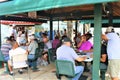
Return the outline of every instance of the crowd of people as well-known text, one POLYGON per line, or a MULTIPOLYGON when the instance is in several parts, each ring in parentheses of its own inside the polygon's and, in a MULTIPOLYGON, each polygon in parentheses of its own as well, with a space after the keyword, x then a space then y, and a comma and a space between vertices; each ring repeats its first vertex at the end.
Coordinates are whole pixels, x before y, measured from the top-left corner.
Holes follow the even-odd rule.
MULTIPOLYGON (((93 55, 93 49, 94 51, 93 44, 93 38, 92 34, 88 32, 88 33, 81 35, 81 33, 77 33, 77 36, 74 37, 73 41, 67 36, 67 32, 66 29, 64 33, 61 37, 58 31, 55 36, 55 39, 51 41, 52 40, 49 40, 48 34, 44 32, 44 33, 38 35, 41 35, 40 39, 37 40, 35 34, 29 34, 27 38, 25 30, 21 28, 16 31, 15 26, 12 26, 11 29, 11 33, 9 37, 5 37, 4 39, 4 43, 1 46, 1 52, 3 53, 5 62, 8 62, 8 66, 10 74, 11 75, 13 75, 12 65, 10 60, 13 55, 22 54, 27 54, 28 56, 28 60, 34 58, 35 56, 36 49, 39 48, 39 40, 44 43, 43 51, 42 51, 41 55, 42 55, 40 59, 41 59, 42 63, 44 63, 44 65, 48 65, 49 63, 48 56, 48 50, 52 48, 53 49, 56 51, 55 56, 56 54, 56 59, 61 60, 67 60, 73 62, 74 66, 75 73, 78 74, 72 79, 74 80, 78 80, 84 70, 84 66, 80 65, 77 65, 76 67, 76 61, 79 62, 81 62, 87 59, 87 56, 81 57, 77 54, 78 52, 82 54, 93 55)), ((100 68, 101 69, 107 69, 107 66, 112 79, 113 80, 118 80, 120 71, 119 67, 120 68, 119 62, 120 56, 119 52, 120 48, 120 45, 118 45, 120 41, 119 37, 115 32, 113 28, 114 27, 108 27, 106 30, 106 31, 105 35, 102 35, 101 48, 100 68)), ((29 66, 31 67, 35 67, 37 71, 37 60, 35 61, 29 61, 29 66)), ((18 72, 21 73, 23 73, 21 68, 18 72)))
MULTIPOLYGON (((37 60, 32 60, 36 55, 36 49, 39 48, 39 43, 41 46, 40 42, 44 43, 43 48, 42 54, 41 52, 40 54, 42 55, 40 59, 42 59, 41 62, 42 60, 41 64, 46 65, 50 64, 49 63, 48 56, 48 50, 52 48, 57 49, 57 48, 60 43, 59 37, 56 35, 54 40, 52 41, 49 40, 49 37, 47 33, 45 32, 41 33, 43 34, 38 34, 42 37, 39 39, 34 35, 36 34, 26 34, 26 30, 25 32, 24 27, 17 27, 14 25, 10 25, 10 32, 9 36, 4 38, 4 41, 2 45, 1 46, 1 51, 4 57, 5 62, 9 63, 8 64, 9 72, 10 75, 13 75, 14 74, 12 69, 12 65, 13 65, 11 61, 12 60, 12 56, 14 55, 21 54, 27 54, 28 56, 28 63, 29 67, 32 67, 30 68, 34 70, 32 71, 36 71, 38 69, 37 66, 37 60), (41 41, 38 41, 39 40, 41 41)), ((23 73, 22 69, 21 69, 17 72, 22 73, 23 73)), ((21 63, 20 65, 22 65, 21 63)))
MULTIPOLYGON (((119 62, 120 58, 120 52, 119 54, 120 46, 120 38, 118 34, 116 33, 115 32, 113 27, 108 27, 106 30, 105 35, 102 34, 101 49, 100 66, 101 76, 102 74, 102 70, 105 70, 110 76, 112 80, 119 80, 120 68, 119 62)), ((88 33, 81 35, 79 32, 78 35, 74 38, 75 46, 77 49, 77 50, 75 48, 75 50, 71 47, 71 41, 68 37, 63 39, 63 43, 62 46, 60 46, 57 50, 56 55, 57 53, 57 59, 64 60, 68 60, 73 62, 73 64, 75 64, 75 60, 76 61, 80 62, 85 60, 87 58, 85 57, 79 57, 76 53, 77 52, 83 53, 85 54, 89 54, 93 53, 93 49, 94 49, 93 47, 94 43, 93 45, 93 39, 92 34, 88 33), (75 51, 76 50, 76 51, 75 53, 75 51)), ((81 75, 83 72, 83 67, 79 66, 80 67, 73 65, 75 66, 75 72, 77 75, 72 79, 74 80, 78 80, 81 75)), ((102 76, 102 80, 105 80, 105 73, 103 78, 102 76)), ((91 58, 92 57, 93 57, 94 54, 92 54, 91 58)), ((90 69, 92 69, 91 67, 90 69)))

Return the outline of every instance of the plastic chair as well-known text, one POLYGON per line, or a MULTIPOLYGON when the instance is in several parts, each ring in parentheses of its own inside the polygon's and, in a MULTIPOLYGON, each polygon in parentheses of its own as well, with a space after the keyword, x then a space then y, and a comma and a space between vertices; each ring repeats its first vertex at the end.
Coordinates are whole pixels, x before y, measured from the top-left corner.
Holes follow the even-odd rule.
POLYGON ((44 42, 40 42, 39 41, 38 46, 40 49, 44 49, 44 42))
POLYGON ((48 50, 48 58, 49 62, 54 62, 56 57, 56 53, 55 49, 52 48, 48 50))
POLYGON ((39 51, 40 51, 39 48, 36 48, 34 57, 32 58, 28 58, 28 61, 33 63, 34 64, 33 69, 34 70, 38 69, 37 68, 37 60, 41 55, 39 51))
MULTIPOLYGON (((29 69, 28 63, 27 59, 28 61, 27 54, 16 54, 18 55, 14 55, 11 57, 12 67, 14 72, 14 69, 22 68, 27 67, 29 80, 31 80, 29 69)), ((15 80, 15 78, 13 79, 15 80)), ((13 77, 14 77, 14 76, 13 75, 13 77)))
POLYGON ((72 62, 71 61, 63 60, 57 60, 55 61, 56 67, 56 74, 57 78, 61 80, 61 76, 64 76, 62 75, 69 77, 69 78, 73 78, 75 75, 74 66, 72 62))

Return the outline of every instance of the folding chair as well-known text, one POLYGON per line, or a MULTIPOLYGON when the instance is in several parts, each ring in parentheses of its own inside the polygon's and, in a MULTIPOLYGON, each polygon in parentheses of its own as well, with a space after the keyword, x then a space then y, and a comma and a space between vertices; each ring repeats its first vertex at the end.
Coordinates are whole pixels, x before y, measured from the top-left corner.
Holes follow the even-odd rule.
MULTIPOLYGON (((28 60, 27 55, 28 54, 16 54, 18 55, 13 55, 11 59, 13 71, 14 71, 14 69, 27 67, 27 69, 28 71, 27 70, 28 74, 29 80, 31 80, 29 69, 28 63, 27 58, 28 60)), ((14 77, 16 76, 12 76, 14 77)), ((15 79, 16 78, 14 78, 14 79, 15 79)))
POLYGON ((75 75, 74 66, 72 62, 71 61, 63 60, 57 60, 55 61, 56 67, 56 74, 57 78, 61 80, 61 76, 64 76, 62 75, 69 77, 69 78, 73 78, 75 75))

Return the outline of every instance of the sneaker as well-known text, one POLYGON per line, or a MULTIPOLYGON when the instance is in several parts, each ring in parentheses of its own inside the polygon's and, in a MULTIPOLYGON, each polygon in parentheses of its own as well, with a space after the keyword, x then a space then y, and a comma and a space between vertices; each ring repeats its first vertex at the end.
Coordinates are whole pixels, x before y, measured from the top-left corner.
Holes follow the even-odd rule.
POLYGON ((9 75, 13 76, 13 72, 10 72, 9 75))
POLYGON ((19 74, 23 74, 23 71, 22 70, 18 70, 19 74))

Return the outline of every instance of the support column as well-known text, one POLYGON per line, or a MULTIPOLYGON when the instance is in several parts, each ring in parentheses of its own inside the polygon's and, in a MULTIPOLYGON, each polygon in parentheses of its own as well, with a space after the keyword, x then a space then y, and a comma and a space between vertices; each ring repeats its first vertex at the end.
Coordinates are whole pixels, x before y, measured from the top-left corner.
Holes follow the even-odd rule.
POLYGON ((83 34, 85 34, 85 22, 83 25, 83 34))
POLYGON ((51 17, 50 20, 50 40, 53 40, 53 22, 51 17))
POLYGON ((58 21, 58 33, 59 31, 59 19, 58 21))
POLYGON ((73 27, 73 22, 71 21, 67 21, 67 35, 72 41, 73 37, 72 39, 73 27))
POLYGON ((100 59, 101 45, 101 29, 102 23, 101 25, 102 17, 102 5, 100 4, 95 4, 94 9, 94 50, 93 55, 94 53, 93 62, 92 75, 93 73, 92 78, 92 80, 100 80, 99 73, 100 59))
POLYGON ((75 26, 75 36, 77 36, 77 31, 78 25, 78 21, 76 19, 75 26))
MULTIPOLYGON (((0 49, 1 47, 1 19, 0 21, 0 49)), ((2 61, 0 61, 0 68, 2 68, 2 61)))

